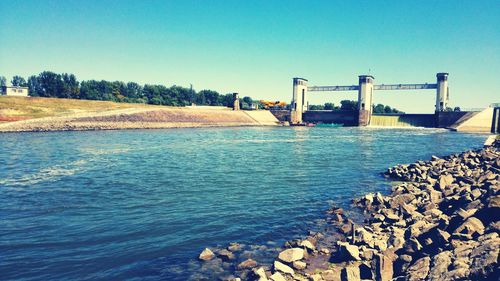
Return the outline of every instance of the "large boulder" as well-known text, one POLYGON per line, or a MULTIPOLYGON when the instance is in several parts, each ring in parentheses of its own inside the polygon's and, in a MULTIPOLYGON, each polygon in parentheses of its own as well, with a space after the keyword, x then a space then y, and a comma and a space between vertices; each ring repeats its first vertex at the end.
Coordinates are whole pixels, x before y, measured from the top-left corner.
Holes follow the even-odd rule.
POLYGON ((256 267, 257 266, 257 262, 255 260, 251 259, 248 259, 238 264, 237 268, 240 270, 247 269, 251 269, 256 267))
POLYGON ((215 255, 209 248, 206 248, 200 253, 199 258, 199 259, 203 261, 207 261, 212 259, 216 256, 215 255))
POLYGON ((278 261, 275 261, 274 264, 274 269, 277 271, 288 274, 292 275, 294 274, 294 270, 290 267, 278 261))
POLYGON ((439 178, 438 183, 436 187, 443 191, 453 183, 454 179, 454 177, 450 174, 446 174, 448 175, 441 175, 439 178))
POLYGON ((406 272, 406 276, 408 281, 416 281, 425 280, 428 275, 430 268, 430 258, 428 257, 423 257, 418 260, 412 265, 408 268, 406 272))
POLYGON ((307 240, 303 240, 299 245, 302 247, 303 247, 308 250, 313 251, 316 249, 314 245, 310 242, 312 241, 307 240))
POLYGON ((388 255, 378 254, 374 260, 375 278, 376 281, 388 281, 392 280, 393 274, 393 260, 388 255))
POLYGON ((341 273, 341 277, 343 281, 361 281, 360 272, 360 271, 359 267, 355 265, 351 265, 344 268, 341 273))
POLYGON ((303 259, 304 255, 304 250, 300 248, 292 248, 284 250, 280 254, 279 252, 278 258, 283 261, 289 263, 291 263, 295 261, 303 259))
POLYGON ((235 255, 233 253, 226 249, 223 249, 217 252, 219 258, 220 258, 224 261, 229 261, 235 259, 235 255))
POLYGON ((470 238, 478 236, 484 234, 485 227, 484 226, 482 222, 478 219, 474 217, 470 217, 462 224, 456 229, 454 233, 463 234, 470 238))
POLYGON ((304 270, 307 266, 308 265, 304 262, 300 261, 294 261, 292 264, 295 269, 300 270, 304 270))
POLYGON ((478 238, 479 245, 473 248, 470 255, 470 259, 472 260, 471 269, 471 273, 474 278, 471 279, 479 279, 488 280, 484 279, 496 271, 498 275, 498 263, 500 247, 500 239, 498 233, 493 232, 485 235, 478 238))
POLYGON ((339 242, 341 241, 337 242, 337 243, 339 247, 338 255, 340 255, 337 257, 343 261, 348 261, 352 260, 357 261, 361 260, 358 246, 352 245, 346 242, 339 242))
POLYGON ((270 276, 270 279, 273 281, 287 281, 283 276, 281 273, 277 272, 274 273, 274 274, 270 276))
POLYGON ((451 280, 448 275, 449 273, 449 268, 452 262, 452 252, 450 251, 444 251, 434 256, 432 262, 432 266, 429 273, 428 278, 428 280, 436 281, 443 280, 451 280))

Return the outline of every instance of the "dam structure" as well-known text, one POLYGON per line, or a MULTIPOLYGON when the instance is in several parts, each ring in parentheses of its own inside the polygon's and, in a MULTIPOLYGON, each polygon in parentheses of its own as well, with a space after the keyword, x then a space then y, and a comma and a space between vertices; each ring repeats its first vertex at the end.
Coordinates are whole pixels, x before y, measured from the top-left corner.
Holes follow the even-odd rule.
POLYGON ((436 73, 437 83, 410 84, 384 84, 376 85, 374 76, 370 75, 360 75, 358 81, 358 85, 338 86, 308 86, 308 80, 303 78, 293 78, 293 95, 290 112, 290 124, 300 124, 306 121, 322 121, 320 114, 315 117, 308 113, 308 103, 307 99, 309 92, 325 92, 354 91, 358 91, 358 111, 350 114, 344 112, 344 115, 346 123, 357 126, 366 126, 370 125, 372 119, 373 95, 373 91, 402 90, 425 90, 430 89, 436 91, 435 115, 437 120, 435 125, 440 127, 439 118, 440 113, 445 111, 448 105, 449 98, 448 73, 436 73))

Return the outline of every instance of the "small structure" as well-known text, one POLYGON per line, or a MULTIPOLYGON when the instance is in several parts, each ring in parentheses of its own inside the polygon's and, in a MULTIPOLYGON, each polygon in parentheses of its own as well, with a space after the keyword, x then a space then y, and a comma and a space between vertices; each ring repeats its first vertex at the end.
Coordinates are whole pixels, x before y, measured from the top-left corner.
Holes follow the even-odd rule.
POLYGON ((236 111, 240 110, 240 106, 239 95, 238 93, 233 93, 233 110, 236 111))
POLYGON ((3 86, 1 87, 0 88, 0 95, 15 96, 28 96, 29 90, 29 88, 27 87, 13 86, 3 86))

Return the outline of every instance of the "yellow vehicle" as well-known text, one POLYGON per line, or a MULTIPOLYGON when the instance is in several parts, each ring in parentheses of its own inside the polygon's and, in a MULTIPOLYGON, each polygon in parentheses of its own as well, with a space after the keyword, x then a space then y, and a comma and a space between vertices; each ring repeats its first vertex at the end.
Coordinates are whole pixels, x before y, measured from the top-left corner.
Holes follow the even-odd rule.
POLYGON ((276 108, 285 108, 287 104, 287 103, 282 101, 278 101, 272 102, 273 101, 260 100, 260 102, 264 107, 265 109, 276 108))

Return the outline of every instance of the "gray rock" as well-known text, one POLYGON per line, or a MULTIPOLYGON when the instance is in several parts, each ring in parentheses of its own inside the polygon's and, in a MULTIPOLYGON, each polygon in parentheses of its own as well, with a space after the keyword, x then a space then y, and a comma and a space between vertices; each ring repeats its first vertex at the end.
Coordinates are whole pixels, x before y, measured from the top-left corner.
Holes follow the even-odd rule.
POLYGON ((295 261, 292 263, 293 267, 294 268, 298 270, 304 270, 307 266, 308 265, 304 262, 300 261, 295 261))
POLYGON ((358 246, 352 245, 346 242, 339 242, 341 241, 337 242, 337 243, 339 247, 339 252, 338 250, 339 258, 346 261, 353 260, 357 261, 361 260, 360 256, 359 255, 359 250, 358 246))
POLYGON ((304 250, 300 248, 292 248, 284 250, 280 254, 279 252, 278 258, 283 261, 288 263, 292 263, 294 261, 301 260, 304 256, 304 250))
POLYGON ((406 276, 408 281, 412 281, 425 280, 428 275, 430 268, 430 258, 428 257, 423 257, 415 262, 415 263, 408 268, 406 272, 406 276))
POLYGON ((246 269, 251 269, 256 267, 257 266, 257 262, 255 260, 251 259, 248 259, 238 264, 237 267, 239 270, 246 269))
POLYGON ((484 233, 485 228, 482 222, 478 219, 474 217, 470 217, 461 225, 455 230, 456 233, 468 235, 466 236, 469 237, 485 234, 484 233))
POLYGON ((235 258, 234 254, 226 249, 223 249, 217 252, 218 257, 222 259, 224 261, 229 261, 235 259, 235 258))
POLYGON ((388 281, 392 280, 393 276, 393 262, 391 258, 389 256, 381 254, 378 254, 374 260, 375 278, 376 281, 388 281))
POLYGON ((199 259, 203 261, 207 261, 212 259, 216 256, 215 255, 209 248, 206 248, 200 253, 199 258, 199 259))
POLYGON ((294 270, 290 267, 278 261, 275 261, 274 264, 274 269, 281 272, 293 275, 294 274, 294 270))

